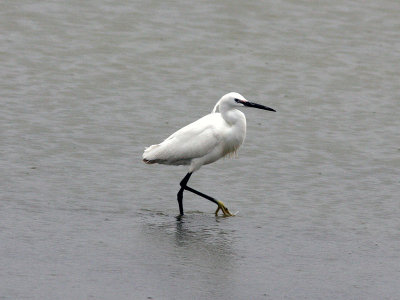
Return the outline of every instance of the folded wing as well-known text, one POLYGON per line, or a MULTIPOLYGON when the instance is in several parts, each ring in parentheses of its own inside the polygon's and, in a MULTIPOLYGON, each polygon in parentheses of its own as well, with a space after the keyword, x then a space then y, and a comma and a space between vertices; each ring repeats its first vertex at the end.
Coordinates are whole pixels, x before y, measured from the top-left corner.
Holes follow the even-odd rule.
POLYGON ((152 163, 156 163, 172 165, 189 165, 192 159, 202 157, 214 150, 220 142, 221 136, 220 131, 222 119, 219 114, 214 113, 205 116, 202 118, 184 127, 173 134, 163 141, 162 143, 150 146, 143 152, 143 161, 150 164, 152 163))

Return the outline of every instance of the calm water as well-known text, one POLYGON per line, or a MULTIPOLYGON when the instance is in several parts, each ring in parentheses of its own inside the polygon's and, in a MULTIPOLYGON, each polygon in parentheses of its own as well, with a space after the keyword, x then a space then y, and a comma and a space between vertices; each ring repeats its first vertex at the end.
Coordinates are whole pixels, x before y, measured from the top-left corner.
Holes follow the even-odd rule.
POLYGON ((0 9, 0 299, 400 299, 400 112, 400 3, 396 1, 334 1, 323 3, 304 1, 252 1, 234 5, 231 1, 99 1, 1 1, 0 9), (191 178, 191 186, 223 200, 230 210, 241 212, 234 218, 214 217, 214 204, 186 192, 184 196, 185 217, 179 222, 176 193, 187 168, 143 164, 140 159, 144 147, 161 141, 177 129, 210 112, 218 99, 228 91, 237 91, 250 100, 275 108, 277 113, 245 109, 248 122, 248 135, 238 159, 224 160, 203 168, 191 178))

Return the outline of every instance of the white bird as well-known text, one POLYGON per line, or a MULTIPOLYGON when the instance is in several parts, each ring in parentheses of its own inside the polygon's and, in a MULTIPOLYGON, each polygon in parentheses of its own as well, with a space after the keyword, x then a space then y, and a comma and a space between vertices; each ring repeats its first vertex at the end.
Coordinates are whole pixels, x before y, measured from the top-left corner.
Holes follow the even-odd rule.
POLYGON ((247 101, 243 96, 238 93, 232 92, 223 96, 216 104, 211 113, 184 127, 174 133, 161 143, 146 148, 143 154, 143 161, 148 164, 156 163, 170 165, 189 165, 189 171, 180 183, 181 187, 177 195, 178 204, 179 204, 180 215, 184 215, 182 202, 184 190, 190 191, 215 203, 218 207, 215 213, 217 215, 220 209, 225 216, 233 216, 222 202, 187 186, 189 180, 192 173, 200 169, 201 166, 212 163, 225 156, 234 155, 245 139, 246 133, 246 119, 244 114, 236 108, 246 106, 272 111, 276 111, 274 109, 258 104, 247 101))

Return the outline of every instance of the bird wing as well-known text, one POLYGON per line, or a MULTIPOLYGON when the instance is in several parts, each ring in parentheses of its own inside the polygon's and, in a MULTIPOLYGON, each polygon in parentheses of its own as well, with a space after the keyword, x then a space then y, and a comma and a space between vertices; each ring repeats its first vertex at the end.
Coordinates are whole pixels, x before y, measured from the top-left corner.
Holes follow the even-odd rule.
POLYGON ((220 116, 220 114, 209 114, 175 132, 161 143, 156 145, 153 145, 146 149, 143 155, 144 162, 153 163, 175 164, 178 165, 185 164, 189 164, 192 159, 204 156, 213 150, 221 141, 221 127, 223 119, 220 116))

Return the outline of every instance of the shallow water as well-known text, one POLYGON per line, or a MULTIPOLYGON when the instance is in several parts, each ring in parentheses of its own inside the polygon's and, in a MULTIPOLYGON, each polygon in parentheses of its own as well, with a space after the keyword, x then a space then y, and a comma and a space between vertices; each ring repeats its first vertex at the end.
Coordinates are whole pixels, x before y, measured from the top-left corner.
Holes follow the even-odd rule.
POLYGON ((80 2, 24 1, 3 1, 0 5, 0 239, 0 299, 377 299, 400 299, 400 156, 399 119, 400 4, 396 1, 336 1, 324 4, 299 1, 262 1, 241 3, 202 1, 198 3, 101 0, 80 2), (179 221, 176 193, 187 168, 143 164, 140 159, 144 147, 161 141, 177 129, 210 112, 218 99, 228 91, 237 91, 250 100, 275 108, 277 113, 246 109, 249 133, 237 159, 223 160, 203 168, 192 176, 190 185, 223 201, 231 211, 241 211, 235 218, 214 217, 215 205, 186 192, 184 198, 185 216, 179 221))

